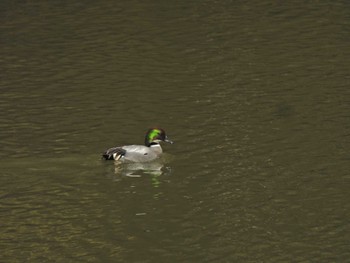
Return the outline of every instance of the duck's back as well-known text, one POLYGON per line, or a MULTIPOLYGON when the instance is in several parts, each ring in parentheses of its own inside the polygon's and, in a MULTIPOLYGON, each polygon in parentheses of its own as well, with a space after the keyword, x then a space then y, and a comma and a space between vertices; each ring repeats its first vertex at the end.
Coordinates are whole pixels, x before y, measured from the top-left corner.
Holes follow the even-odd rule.
POLYGON ((119 160, 123 162, 148 162, 153 160, 157 158, 162 152, 161 146, 157 147, 149 147, 141 145, 128 145, 126 146, 116 147, 108 149, 103 155, 103 157, 107 160, 119 160))
POLYGON ((140 145, 130 145, 126 146, 120 147, 126 151, 123 159, 124 161, 139 162, 146 162, 151 161, 157 158, 158 154, 151 148, 146 146, 140 145))

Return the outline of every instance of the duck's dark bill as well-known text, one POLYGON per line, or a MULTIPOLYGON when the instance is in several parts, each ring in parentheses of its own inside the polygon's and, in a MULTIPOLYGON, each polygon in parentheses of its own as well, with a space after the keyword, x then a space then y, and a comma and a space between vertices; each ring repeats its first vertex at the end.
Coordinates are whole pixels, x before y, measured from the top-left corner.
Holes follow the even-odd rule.
POLYGON ((166 137, 164 141, 168 143, 172 144, 175 143, 167 138, 166 137))

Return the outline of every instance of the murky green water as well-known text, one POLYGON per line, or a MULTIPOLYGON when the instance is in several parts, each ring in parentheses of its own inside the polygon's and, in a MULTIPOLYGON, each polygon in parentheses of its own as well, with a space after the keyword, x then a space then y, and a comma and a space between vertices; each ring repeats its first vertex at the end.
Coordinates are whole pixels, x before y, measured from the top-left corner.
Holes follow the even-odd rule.
POLYGON ((1 262, 346 262, 350 257, 349 191, 350 107, 350 4, 346 1, 322 1, 279 3, 272 1, 175 1, 125 1, 121 2, 77 1, 73 3, 41 3, 1 1, 0 156, 0 240, 1 262), (165 160, 141 167, 119 167, 99 159, 100 152, 109 147, 126 143, 143 143, 144 132, 151 126, 162 126, 176 143, 164 146, 165 160))

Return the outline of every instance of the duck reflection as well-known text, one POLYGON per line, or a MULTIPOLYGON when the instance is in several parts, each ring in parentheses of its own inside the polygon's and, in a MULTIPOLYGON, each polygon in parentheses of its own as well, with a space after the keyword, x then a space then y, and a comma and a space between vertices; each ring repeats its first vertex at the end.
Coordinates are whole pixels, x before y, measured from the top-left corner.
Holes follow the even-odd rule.
POLYGON ((151 162, 138 163, 130 162, 131 163, 126 162, 122 162, 114 161, 114 174, 112 179, 115 181, 123 180, 122 179, 127 177, 138 178, 144 176, 151 176, 152 183, 154 187, 158 187, 160 183, 158 178, 163 175, 171 175, 172 171, 171 167, 169 165, 170 159, 168 155, 167 157, 161 158, 151 162))
POLYGON ((115 175, 118 175, 132 177, 140 177, 147 174, 150 175, 155 175, 159 176, 163 174, 164 173, 169 172, 169 167, 166 167, 163 163, 154 161, 155 162, 143 163, 115 163, 115 175))

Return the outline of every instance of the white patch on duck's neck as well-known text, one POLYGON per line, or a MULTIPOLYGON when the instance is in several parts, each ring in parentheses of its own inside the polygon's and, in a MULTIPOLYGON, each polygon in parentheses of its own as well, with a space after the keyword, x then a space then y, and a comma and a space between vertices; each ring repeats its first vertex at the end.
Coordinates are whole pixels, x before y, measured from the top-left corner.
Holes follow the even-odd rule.
POLYGON ((162 149, 160 145, 161 144, 154 144, 150 145, 150 147, 152 150, 153 151, 157 153, 157 154, 161 154, 162 153, 162 149))

